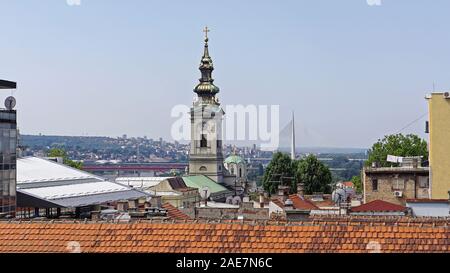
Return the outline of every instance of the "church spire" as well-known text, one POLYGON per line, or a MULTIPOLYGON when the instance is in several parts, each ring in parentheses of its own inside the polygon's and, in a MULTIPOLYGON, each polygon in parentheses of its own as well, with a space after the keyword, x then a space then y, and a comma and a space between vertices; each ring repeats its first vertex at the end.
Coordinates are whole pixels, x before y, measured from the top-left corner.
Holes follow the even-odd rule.
POLYGON ((212 72, 214 69, 212 60, 209 54, 208 41, 209 41, 208 34, 209 30, 207 26, 203 31, 205 32, 204 51, 199 68, 201 72, 201 78, 199 79, 200 83, 195 87, 194 92, 201 96, 201 97, 206 96, 210 96, 214 97, 219 91, 219 88, 213 84, 214 81, 212 77, 212 72))

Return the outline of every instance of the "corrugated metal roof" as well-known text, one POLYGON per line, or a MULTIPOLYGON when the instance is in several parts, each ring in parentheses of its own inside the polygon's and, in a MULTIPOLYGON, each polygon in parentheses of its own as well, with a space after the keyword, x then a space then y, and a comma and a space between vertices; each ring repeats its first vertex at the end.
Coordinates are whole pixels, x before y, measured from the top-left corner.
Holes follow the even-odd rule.
POLYGON ((63 198, 76 197, 87 195, 93 195, 105 193, 124 191, 129 190, 130 188, 113 182, 101 181, 103 182, 88 183, 76 184, 59 186, 34 188, 22 189, 22 193, 29 193, 36 196, 49 200, 59 199, 63 198))
POLYGON ((127 190, 118 192, 114 192, 98 194, 94 195, 86 195, 53 200, 50 201, 59 205, 67 208, 102 204, 122 200, 135 199, 148 196, 147 194, 142 192, 130 189, 132 190, 127 190))
MULTIPOLYGON (((17 187, 17 191, 23 194, 23 198, 31 197, 27 201, 40 199, 49 202, 65 207, 74 207, 99 204, 126 199, 145 197, 150 194, 136 190, 124 185, 114 182, 107 181, 100 177, 51 161, 35 157, 22 158, 17 160, 17 174, 18 180, 17 187)), ((17 201, 20 205, 20 200, 17 201)))
POLYGON ((77 180, 86 179, 95 179, 103 181, 104 179, 86 172, 63 165, 57 163, 52 161, 41 158, 35 157, 26 157, 22 158, 17 158, 17 184, 30 183, 36 182, 57 181, 77 180))

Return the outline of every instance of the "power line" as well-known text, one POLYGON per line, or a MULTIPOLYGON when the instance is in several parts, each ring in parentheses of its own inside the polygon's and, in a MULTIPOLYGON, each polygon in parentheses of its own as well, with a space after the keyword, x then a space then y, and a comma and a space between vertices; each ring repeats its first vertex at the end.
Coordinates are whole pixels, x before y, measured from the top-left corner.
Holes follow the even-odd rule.
POLYGON ((408 128, 412 125, 414 124, 426 116, 428 114, 427 112, 423 114, 418 118, 411 122, 401 129, 395 134, 398 134, 402 132, 402 131, 408 128))

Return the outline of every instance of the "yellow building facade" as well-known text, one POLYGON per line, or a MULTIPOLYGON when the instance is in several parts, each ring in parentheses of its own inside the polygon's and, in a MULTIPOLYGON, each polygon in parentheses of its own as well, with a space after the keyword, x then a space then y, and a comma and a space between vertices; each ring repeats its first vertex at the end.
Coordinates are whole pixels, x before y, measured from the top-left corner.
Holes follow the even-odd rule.
POLYGON ((449 93, 433 93, 427 96, 429 107, 429 151, 430 173, 430 179, 431 199, 445 199, 449 198, 450 184, 450 97, 449 93))

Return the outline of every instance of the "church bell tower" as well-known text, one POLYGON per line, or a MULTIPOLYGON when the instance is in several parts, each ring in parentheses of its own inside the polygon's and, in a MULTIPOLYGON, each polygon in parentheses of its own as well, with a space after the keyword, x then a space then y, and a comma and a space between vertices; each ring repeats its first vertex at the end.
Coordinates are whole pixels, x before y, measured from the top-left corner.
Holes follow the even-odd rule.
POLYGON ((200 83, 193 89, 197 95, 193 103, 191 110, 191 140, 189 158, 189 175, 205 175, 219 183, 223 183, 223 168, 222 135, 222 119, 225 114, 220 105, 217 95, 219 88, 213 84, 212 71, 214 70, 212 60, 209 54, 208 43, 208 27, 204 29, 205 37, 204 51, 199 68, 201 74, 200 83))

